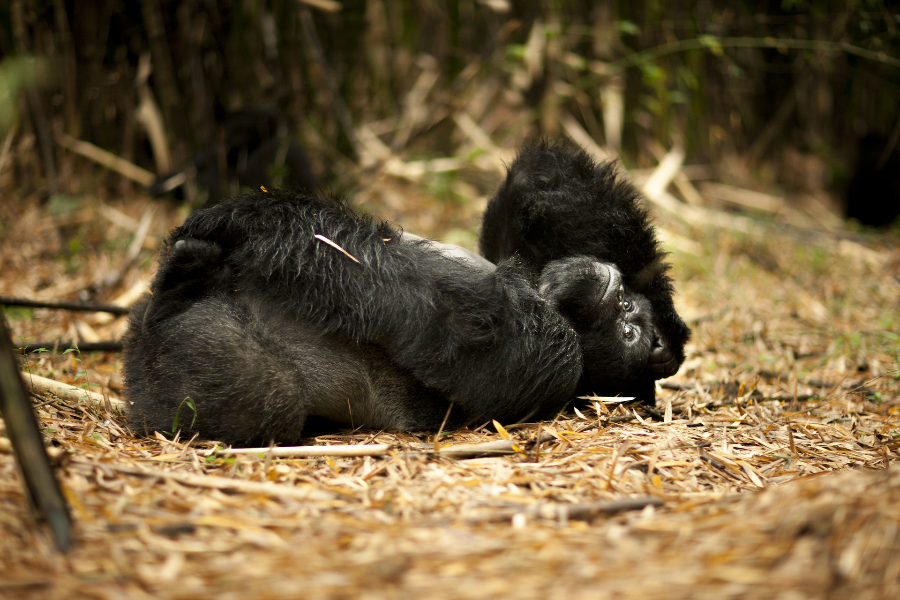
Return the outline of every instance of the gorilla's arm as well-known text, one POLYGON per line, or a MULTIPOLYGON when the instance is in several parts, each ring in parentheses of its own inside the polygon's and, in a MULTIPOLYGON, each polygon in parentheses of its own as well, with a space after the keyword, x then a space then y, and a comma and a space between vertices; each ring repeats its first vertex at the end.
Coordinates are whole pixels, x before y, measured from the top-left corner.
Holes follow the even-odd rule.
MULTIPOLYGON (((462 260, 452 259, 427 241, 403 241, 399 232, 387 225, 359 217, 343 204, 300 192, 254 192, 192 215, 168 240, 173 250, 200 241, 221 249, 215 267, 229 274, 223 281, 207 278, 214 285, 229 286, 229 294, 247 290, 261 290, 277 309, 327 334, 347 335, 354 343, 381 346, 396 364, 409 371, 422 383, 445 394, 457 410, 473 417, 484 414, 500 419, 519 419, 560 409, 573 394, 583 366, 579 339, 567 322, 536 292, 528 274, 513 261, 506 261, 494 270, 476 268, 462 260)), ((165 263, 161 269, 170 279, 178 269, 166 270, 165 263)))
POLYGON ((433 248, 441 252, 444 256, 457 260, 461 260, 473 267, 477 269, 488 273, 493 272, 496 268, 495 264, 476 254, 462 247, 450 244, 442 243, 415 235, 404 231, 402 237, 404 243, 412 243, 425 242, 433 248))

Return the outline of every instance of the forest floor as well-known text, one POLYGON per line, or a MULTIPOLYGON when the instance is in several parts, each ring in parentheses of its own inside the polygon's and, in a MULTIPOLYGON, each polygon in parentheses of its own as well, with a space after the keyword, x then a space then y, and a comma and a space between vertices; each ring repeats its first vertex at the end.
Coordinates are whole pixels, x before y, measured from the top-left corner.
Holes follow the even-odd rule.
MULTIPOLYGON (((553 422, 446 432, 436 441, 434 434, 348 431, 309 440, 316 445, 390 444, 385 456, 300 458, 229 454, 212 442, 140 436, 116 405, 35 396, 36 410, 71 508, 76 542, 66 555, 55 553, 47 531, 34 522, 0 424, 0 597, 57 598, 591 598, 693 599, 898 598, 900 588, 900 469, 893 465, 900 456, 900 241, 895 234, 866 234, 795 225, 781 215, 744 216, 709 209, 698 222, 659 211, 658 222, 672 262, 679 310, 694 329, 686 361, 676 376, 661 383, 655 412, 600 400, 583 399, 553 422), (458 459, 435 455, 434 448, 509 437, 517 448, 505 455, 458 459), (623 499, 637 499, 638 510, 624 510, 623 499)), ((83 290, 96 290, 92 299, 110 303, 144 289, 154 271, 158 241, 187 215, 183 208, 136 195, 127 199, 61 198, 47 204, 32 197, 0 203, 0 295, 52 300, 77 299, 83 290)), ((397 220, 413 231, 472 247, 489 185, 469 201, 441 202, 404 184, 381 179, 357 194, 371 212, 397 220)), ((7 308, 17 345, 64 340, 119 339, 126 318, 38 309, 7 308)), ((22 370, 68 384, 89 381, 100 394, 122 398, 120 353, 28 354, 22 370)))

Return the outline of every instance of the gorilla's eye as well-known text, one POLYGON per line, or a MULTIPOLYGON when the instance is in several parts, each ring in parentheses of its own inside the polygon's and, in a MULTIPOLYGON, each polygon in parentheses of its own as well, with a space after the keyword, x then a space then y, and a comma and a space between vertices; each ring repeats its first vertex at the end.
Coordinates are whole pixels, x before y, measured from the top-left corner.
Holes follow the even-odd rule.
POLYGON ((622 304, 624 309, 625 310, 629 312, 633 309, 633 305, 631 301, 626 299, 625 299, 622 304))
POLYGON ((634 328, 630 325, 626 323, 623 328, 623 332, 625 339, 629 339, 630 340, 634 335, 634 328))

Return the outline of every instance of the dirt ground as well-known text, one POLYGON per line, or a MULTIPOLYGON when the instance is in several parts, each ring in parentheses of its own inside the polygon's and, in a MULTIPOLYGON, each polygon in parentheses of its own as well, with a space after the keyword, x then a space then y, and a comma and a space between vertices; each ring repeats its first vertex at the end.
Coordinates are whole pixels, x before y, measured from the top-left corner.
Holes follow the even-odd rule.
MULTIPOLYGON (((706 207, 685 218, 654 207, 677 282, 679 310, 694 328, 685 363, 676 376, 661 383, 655 412, 611 402, 585 398, 553 422, 449 432, 443 435, 351 431, 308 440, 315 445, 390 444, 385 456, 300 458, 228 454, 211 442, 136 435, 115 403, 66 400, 40 394, 33 399, 74 520, 75 546, 65 555, 56 554, 46 530, 33 521, 0 424, 0 598, 584 598, 701 599, 900 598, 900 472, 896 466, 900 436, 900 240, 893 236, 814 226, 786 214, 745 216, 706 207), (506 438, 517 442, 511 453, 468 459, 438 457, 434 448, 506 438), (625 498, 644 508, 621 511, 625 498)), ((185 217, 186 209, 141 197, 115 199, 87 196, 43 202, 34 197, 0 202, 0 295, 28 298, 126 301, 145 288, 154 269, 158 240, 185 217)), ((448 205, 421 193, 400 212, 396 198, 411 194, 409 186, 381 181, 359 191, 359 201, 375 213, 401 220, 408 230, 472 246, 484 197, 448 205)), ((11 307, 5 311, 20 345, 68 340, 116 339, 123 333, 124 317, 11 307)), ((98 393, 123 398, 118 353, 28 354, 23 370, 69 384, 87 380, 98 393)))

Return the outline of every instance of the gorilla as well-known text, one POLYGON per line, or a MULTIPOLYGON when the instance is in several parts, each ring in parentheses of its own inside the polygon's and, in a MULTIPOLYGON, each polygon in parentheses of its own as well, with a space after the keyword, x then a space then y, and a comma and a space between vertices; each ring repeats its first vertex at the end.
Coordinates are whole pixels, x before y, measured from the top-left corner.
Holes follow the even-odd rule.
POLYGON ((684 359, 684 348, 691 331, 677 313, 673 303, 674 288, 647 212, 640 206, 638 190, 617 176, 615 163, 596 164, 586 152, 568 145, 543 142, 525 146, 509 169, 507 177, 485 211, 479 243, 482 254, 494 264, 517 255, 533 272, 542 273, 541 294, 556 305, 578 332, 586 364, 578 393, 634 396, 650 402, 655 398, 654 380, 674 375, 684 359), (603 289, 616 291, 613 296, 601 296, 603 289))
POLYGON ((463 249, 419 238, 354 212, 345 203, 306 192, 261 189, 194 213, 167 238, 151 292, 132 312, 126 343, 125 372, 132 427, 139 431, 181 431, 236 445, 293 444, 321 422, 385 430, 436 430, 496 420, 510 422, 554 417, 579 391, 632 395, 653 401, 653 380, 673 374, 681 362, 688 331, 672 306, 672 287, 646 215, 638 206, 635 190, 616 180, 611 166, 595 166, 584 154, 566 147, 543 144, 524 148, 486 214, 481 248, 492 262, 463 249))

